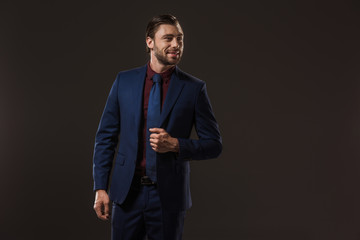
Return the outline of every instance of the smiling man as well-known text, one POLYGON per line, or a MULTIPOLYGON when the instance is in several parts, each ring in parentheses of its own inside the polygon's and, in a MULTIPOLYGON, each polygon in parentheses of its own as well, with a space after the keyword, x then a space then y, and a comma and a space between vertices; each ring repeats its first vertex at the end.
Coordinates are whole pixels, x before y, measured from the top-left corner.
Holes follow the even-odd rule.
POLYGON ((181 239, 183 230, 185 211, 191 207, 190 184, 190 170, 189 161, 216 158, 221 153, 222 145, 220 133, 207 94, 204 82, 184 72, 177 67, 182 55, 184 47, 184 34, 178 21, 173 15, 160 15, 151 19, 146 30, 146 48, 151 60, 143 67, 121 72, 117 76, 110 91, 96 135, 94 151, 93 170, 95 198, 94 209, 98 217, 103 220, 111 219, 113 240, 131 240, 138 239, 169 240, 181 239), (190 134, 194 125, 199 139, 190 139, 190 134), (110 208, 110 200, 112 204, 112 212, 110 208), (108 196, 109 184, 110 192, 108 196), (111 182, 110 175, 112 171, 111 182))

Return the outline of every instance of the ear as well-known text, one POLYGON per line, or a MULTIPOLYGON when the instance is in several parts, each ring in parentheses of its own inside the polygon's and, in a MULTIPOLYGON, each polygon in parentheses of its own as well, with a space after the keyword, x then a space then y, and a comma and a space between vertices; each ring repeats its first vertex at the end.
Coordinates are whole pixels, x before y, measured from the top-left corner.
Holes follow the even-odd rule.
POLYGON ((146 41, 147 46, 149 49, 153 49, 154 45, 154 42, 152 38, 148 37, 147 36, 146 41))

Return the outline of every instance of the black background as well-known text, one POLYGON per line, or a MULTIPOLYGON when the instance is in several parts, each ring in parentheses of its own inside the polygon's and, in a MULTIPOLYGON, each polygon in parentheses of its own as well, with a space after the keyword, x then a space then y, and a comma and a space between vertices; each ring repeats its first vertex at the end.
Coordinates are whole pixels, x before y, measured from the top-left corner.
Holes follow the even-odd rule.
POLYGON ((110 239, 110 224, 97 219, 92 208, 94 197, 92 190, 92 154, 95 134, 108 93, 117 72, 145 64, 148 58, 145 50, 144 33, 147 22, 154 15, 170 12, 179 18, 185 34, 185 50, 180 68, 206 81, 213 108, 223 137, 224 151, 219 159, 192 163, 192 184, 193 206, 186 218, 184 239, 305 240, 360 240, 360 161, 359 147, 360 139, 359 55, 360 51, 360 1, 219 1, 212 3, 205 1, 134 1, 21 1, 2 1, 0 5, 0 129, 1 158, 0 177, 0 239, 110 239))

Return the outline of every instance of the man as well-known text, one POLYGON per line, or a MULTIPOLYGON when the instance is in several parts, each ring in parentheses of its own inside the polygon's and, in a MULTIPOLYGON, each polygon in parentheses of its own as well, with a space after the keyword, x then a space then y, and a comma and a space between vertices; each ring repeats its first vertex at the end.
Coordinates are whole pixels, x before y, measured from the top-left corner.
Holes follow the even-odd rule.
POLYGON ((215 158, 221 153, 222 145, 217 123, 214 117, 204 82, 184 72, 177 67, 182 55, 184 46, 183 40, 184 34, 178 21, 173 15, 161 15, 153 18, 148 24, 146 31, 146 44, 147 50, 150 54, 150 60, 148 64, 142 67, 119 73, 111 89, 99 126, 96 136, 93 167, 94 187, 96 194, 94 208, 99 219, 106 220, 110 218, 109 202, 112 201, 111 221, 112 225, 112 239, 145 239, 164 240, 181 239, 183 227, 185 212, 191 205, 191 199, 189 185, 190 160, 197 160, 215 158), (189 139, 191 131, 194 125, 199 139, 189 139), (109 197, 107 193, 111 169, 112 173, 109 197), (119 148, 113 165, 113 160, 117 144, 119 148))

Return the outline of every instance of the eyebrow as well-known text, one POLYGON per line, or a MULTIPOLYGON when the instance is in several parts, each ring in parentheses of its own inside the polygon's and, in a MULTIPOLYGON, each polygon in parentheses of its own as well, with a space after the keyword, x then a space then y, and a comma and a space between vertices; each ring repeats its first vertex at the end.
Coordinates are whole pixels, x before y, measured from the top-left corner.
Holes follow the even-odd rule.
POLYGON ((169 37, 176 37, 174 36, 178 37, 182 37, 184 35, 180 33, 181 34, 176 35, 172 34, 166 34, 162 36, 162 38, 169 37))

